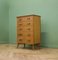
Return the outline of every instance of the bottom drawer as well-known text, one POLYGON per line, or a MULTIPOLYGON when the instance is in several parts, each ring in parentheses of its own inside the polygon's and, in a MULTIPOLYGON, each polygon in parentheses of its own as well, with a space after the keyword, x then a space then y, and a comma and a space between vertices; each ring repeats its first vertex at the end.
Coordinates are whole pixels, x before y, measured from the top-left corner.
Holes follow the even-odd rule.
POLYGON ((28 39, 24 41, 26 42, 24 43, 29 44, 33 44, 33 40, 29 39, 28 39))
POLYGON ((17 43, 24 43, 24 40, 20 38, 18 40, 17 38, 17 43))

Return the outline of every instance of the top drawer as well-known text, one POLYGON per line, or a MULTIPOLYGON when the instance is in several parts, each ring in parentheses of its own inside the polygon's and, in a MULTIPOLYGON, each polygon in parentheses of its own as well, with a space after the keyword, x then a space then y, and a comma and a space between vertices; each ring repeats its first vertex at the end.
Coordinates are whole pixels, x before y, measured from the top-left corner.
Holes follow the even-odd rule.
POLYGON ((21 23, 25 21, 23 17, 19 17, 18 19, 17 17, 17 23, 21 22, 19 23, 21 23))
POLYGON ((23 24, 28 23, 34 22, 33 21, 33 16, 24 16, 26 17, 21 17, 17 18, 17 23, 25 23, 23 24))
POLYGON ((27 16, 25 21, 28 22, 33 22, 33 16, 27 16))

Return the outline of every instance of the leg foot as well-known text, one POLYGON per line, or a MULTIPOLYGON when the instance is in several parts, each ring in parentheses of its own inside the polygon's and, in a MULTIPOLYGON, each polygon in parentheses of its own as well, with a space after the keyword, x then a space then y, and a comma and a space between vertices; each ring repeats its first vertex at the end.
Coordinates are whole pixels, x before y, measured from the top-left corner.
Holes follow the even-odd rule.
POLYGON ((40 43, 38 43, 38 47, 40 50, 40 43))
POLYGON ((25 49, 25 45, 24 43, 24 47, 25 49))
POLYGON ((17 49, 19 46, 19 44, 17 44, 17 49))
POLYGON ((33 51, 35 47, 33 43, 32 47, 33 51))

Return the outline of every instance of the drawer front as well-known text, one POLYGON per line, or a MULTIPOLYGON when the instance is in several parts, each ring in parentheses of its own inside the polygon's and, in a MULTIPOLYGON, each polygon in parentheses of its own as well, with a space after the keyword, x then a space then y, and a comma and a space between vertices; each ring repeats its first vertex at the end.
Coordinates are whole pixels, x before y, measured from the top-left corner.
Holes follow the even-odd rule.
POLYGON ((33 40, 31 39, 26 39, 25 43, 28 44, 33 44, 33 40))
POLYGON ((17 19, 17 23, 21 23, 24 22, 24 19, 20 17, 18 18, 17 19))
POLYGON ((25 24, 21 23, 18 23, 17 26, 17 28, 22 27, 24 27, 25 24))
POLYGON ((25 31, 27 32, 31 32, 29 33, 33 32, 33 27, 25 27, 25 31))
POLYGON ((25 22, 23 23, 17 23, 17 27, 25 27, 23 26, 28 27, 33 27, 33 23, 31 22, 25 22))
POLYGON ((33 16, 28 16, 30 17, 26 17, 26 22, 33 22, 33 16))
POLYGON ((18 32, 17 35, 17 37, 23 37, 25 35, 22 33, 18 32))
POLYGON ((31 22, 25 22, 25 26, 28 27, 33 27, 33 23, 31 22))
POLYGON ((30 37, 34 36, 33 35, 33 32, 27 32, 26 31, 25 36, 30 37))
POLYGON ((20 39, 17 39, 17 43, 24 43, 24 40, 22 38, 18 38, 20 39))
POLYGON ((23 28, 19 28, 21 27, 17 28, 17 33, 22 33, 26 30, 23 28))

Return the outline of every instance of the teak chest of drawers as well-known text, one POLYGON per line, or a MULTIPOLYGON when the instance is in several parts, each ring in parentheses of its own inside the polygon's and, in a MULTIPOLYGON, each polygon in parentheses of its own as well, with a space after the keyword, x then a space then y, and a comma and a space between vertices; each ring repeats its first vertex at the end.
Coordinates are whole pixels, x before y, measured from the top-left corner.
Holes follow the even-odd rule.
POLYGON ((25 16, 18 16, 17 19, 17 46, 18 48, 19 44, 24 44, 24 48, 25 46, 25 44, 29 44, 33 46, 32 47, 34 50, 34 46, 36 43, 39 48, 40 46, 40 21, 41 17, 37 15, 27 15, 25 16))

